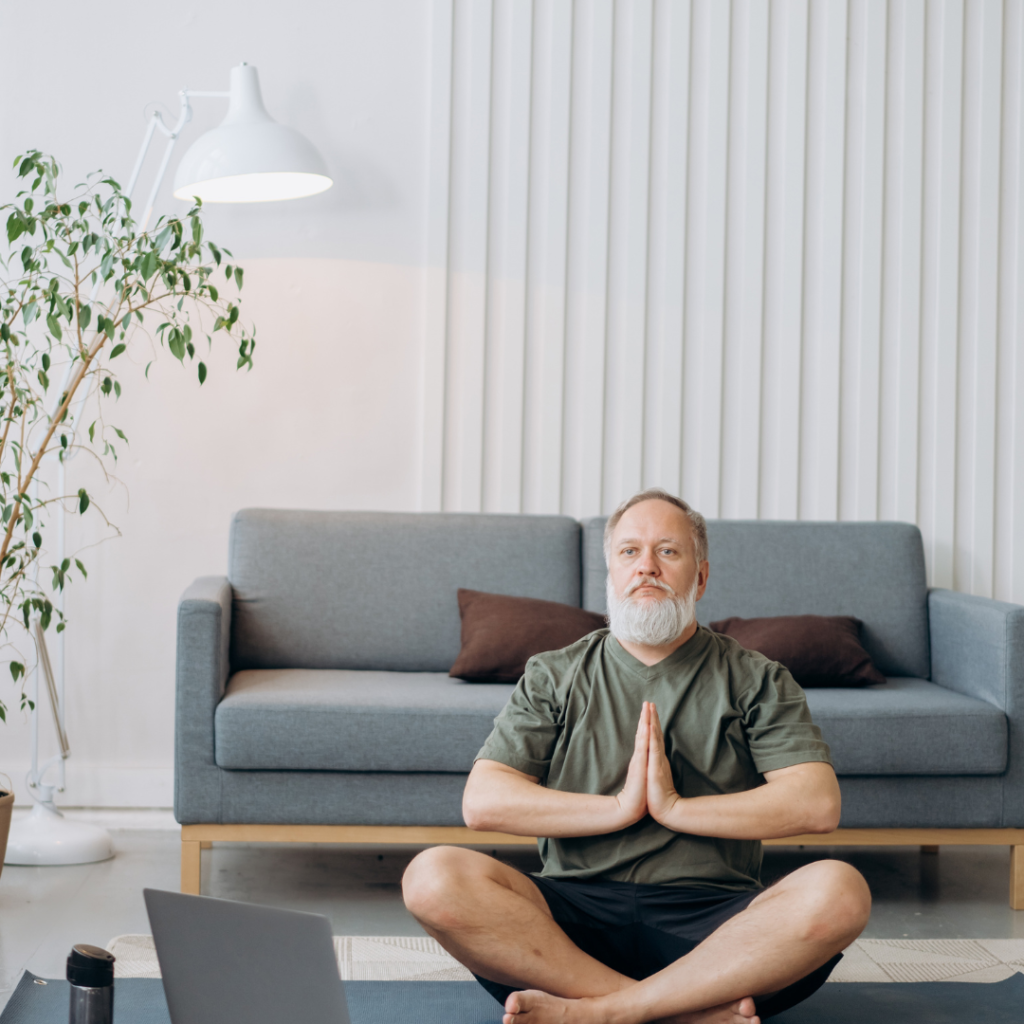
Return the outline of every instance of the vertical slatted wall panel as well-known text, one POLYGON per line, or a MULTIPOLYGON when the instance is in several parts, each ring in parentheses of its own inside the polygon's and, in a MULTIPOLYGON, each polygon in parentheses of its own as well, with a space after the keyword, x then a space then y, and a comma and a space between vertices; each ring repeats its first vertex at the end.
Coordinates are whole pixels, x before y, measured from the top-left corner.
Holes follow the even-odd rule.
POLYGON ((808 21, 807 133, 806 154, 804 286, 803 296, 804 338, 801 390, 800 518, 831 520, 838 516, 839 476, 840 370, 843 297, 843 213, 848 10, 846 0, 811 4, 808 21))
POLYGON ((813 519, 901 519, 922 525, 932 583, 1024 602, 1024 0, 434 0, 423 349, 421 506, 452 509, 600 514, 636 488, 658 484, 681 492, 710 516, 813 519))
POLYGON ((761 459, 759 515, 766 518, 793 519, 798 515, 798 470, 802 341, 802 278, 804 239, 804 185, 806 122, 807 19, 809 5, 803 0, 787 0, 771 4, 769 32, 768 117, 764 267, 764 318, 762 338, 761 459))
POLYGON ((647 290, 646 385, 642 413, 644 419, 643 486, 661 485, 678 491, 681 459, 683 295, 688 191, 687 158, 689 107, 691 6, 688 0, 673 3, 656 2, 653 12, 650 191, 649 196, 649 237, 647 290))
POLYGON ((725 292, 731 298, 724 310, 724 362, 720 488, 720 515, 733 518, 756 518, 759 513, 764 305, 767 135, 768 127, 769 6, 756 0, 733 5, 730 75, 725 292))
POLYGON ((995 596, 1000 599, 1021 601, 1024 594, 1024 535, 1020 525, 1024 510, 1024 403, 1020 402, 1024 389, 1024 187, 1024 3, 1006 6, 1004 33, 1003 141, 1000 192, 999 342, 998 369, 996 471, 995 596))

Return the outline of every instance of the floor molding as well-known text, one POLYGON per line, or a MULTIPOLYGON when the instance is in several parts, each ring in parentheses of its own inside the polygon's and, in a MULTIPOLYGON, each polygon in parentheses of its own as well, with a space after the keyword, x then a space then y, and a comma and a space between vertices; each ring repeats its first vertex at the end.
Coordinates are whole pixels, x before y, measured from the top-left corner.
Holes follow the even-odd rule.
MULTIPOLYGON (((113 831, 124 830, 138 830, 176 833, 181 829, 170 808, 68 808, 58 806, 63 815, 70 820, 83 822, 113 831)), ((11 820, 16 822, 29 815, 30 808, 15 806, 11 820)))

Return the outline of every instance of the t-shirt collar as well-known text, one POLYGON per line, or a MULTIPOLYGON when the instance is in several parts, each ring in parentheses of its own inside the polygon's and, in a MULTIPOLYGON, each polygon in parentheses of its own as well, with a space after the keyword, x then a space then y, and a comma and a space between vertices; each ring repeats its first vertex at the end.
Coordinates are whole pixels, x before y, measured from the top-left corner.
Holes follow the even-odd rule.
POLYGON ((650 680, 665 674, 677 671, 702 654, 711 636, 710 631, 699 624, 693 636, 663 660, 651 666, 646 665, 626 650, 609 631, 607 645, 610 653, 624 668, 646 680, 650 680))

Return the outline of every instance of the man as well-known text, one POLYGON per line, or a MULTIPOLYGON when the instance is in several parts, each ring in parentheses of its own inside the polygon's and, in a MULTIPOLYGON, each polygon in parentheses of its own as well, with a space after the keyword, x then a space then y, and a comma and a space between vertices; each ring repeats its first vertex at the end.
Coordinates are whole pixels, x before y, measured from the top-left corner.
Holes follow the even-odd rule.
POLYGON ((710 1024, 756 1024, 813 993, 868 921, 871 898, 862 876, 845 862, 821 861, 805 866, 766 889, 760 884, 761 839, 832 831, 839 821, 840 795, 827 747, 810 718, 802 692, 786 669, 695 623, 695 606, 709 582, 704 518, 679 499, 656 489, 626 501, 609 520, 605 534, 610 630, 599 630, 564 650, 534 657, 473 766, 465 791, 462 813, 471 828, 539 837, 543 871, 531 878, 481 853, 446 846, 428 850, 413 859, 402 882, 407 907, 430 933, 505 1005, 504 1024, 671 1021, 710 1024))

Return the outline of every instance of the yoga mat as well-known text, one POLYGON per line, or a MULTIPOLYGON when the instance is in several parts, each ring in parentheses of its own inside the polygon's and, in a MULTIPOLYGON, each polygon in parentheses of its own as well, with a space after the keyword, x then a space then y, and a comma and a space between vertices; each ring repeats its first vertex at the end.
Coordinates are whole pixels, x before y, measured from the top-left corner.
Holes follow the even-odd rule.
MULTIPOLYGON (((807 1001, 770 1020, 780 1024, 1016 1024, 1024 1020, 1024 975, 1018 975, 990 985, 949 982, 897 983, 840 983, 825 985, 807 1001)), ((353 1024, 501 1024, 501 1011, 497 1004, 476 982, 352 981, 344 983, 353 1024)), ((35 976, 26 971, 0 1018, 0 1024, 53 1024, 67 1020, 69 997, 67 981, 49 979, 46 985, 37 985, 35 976)), ((115 990, 115 1024, 170 1024, 160 979, 118 979, 115 990)))

